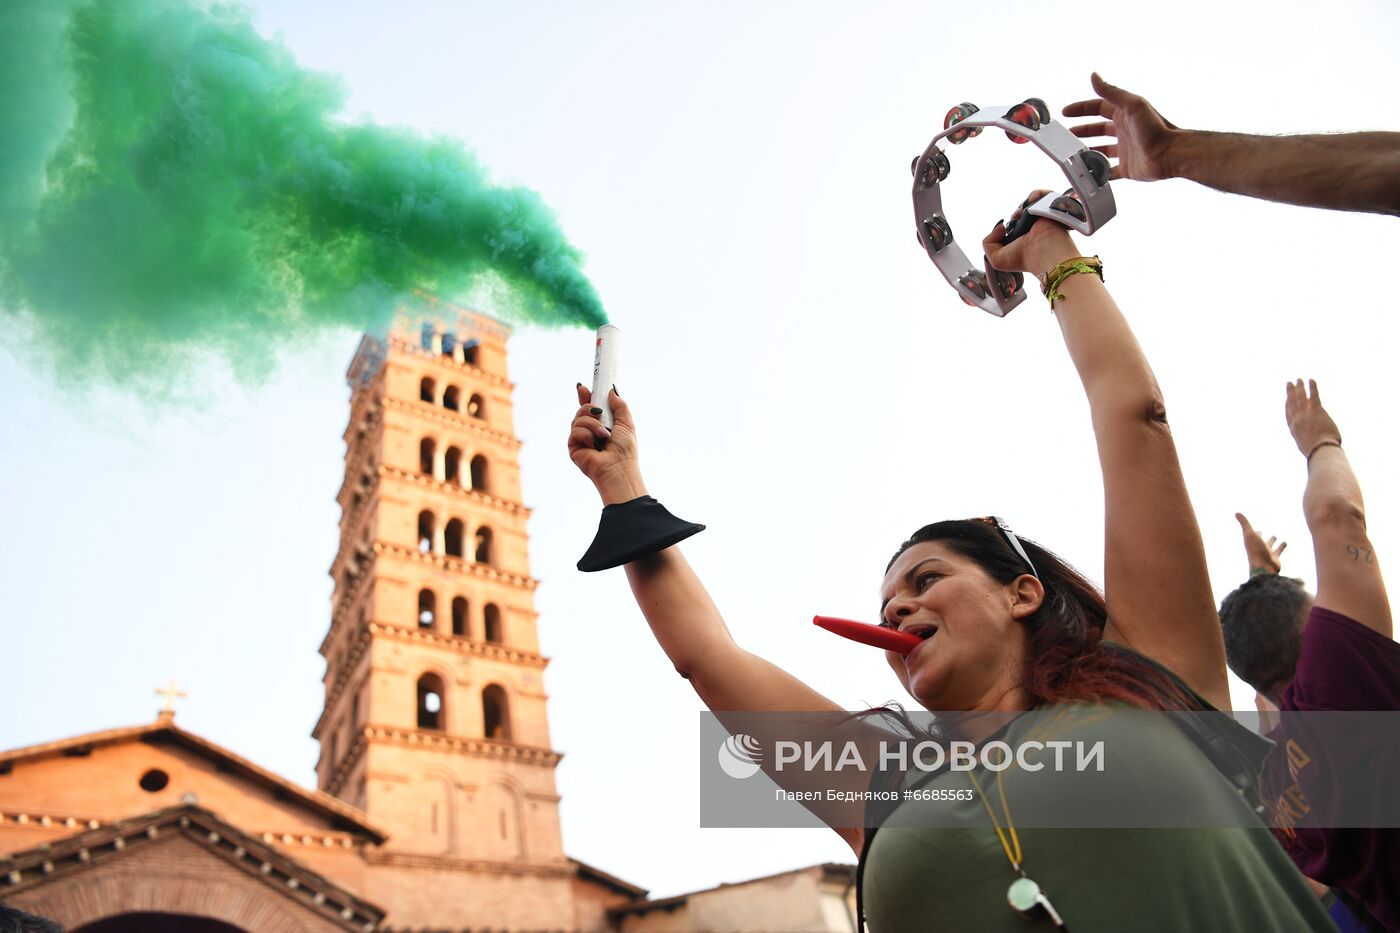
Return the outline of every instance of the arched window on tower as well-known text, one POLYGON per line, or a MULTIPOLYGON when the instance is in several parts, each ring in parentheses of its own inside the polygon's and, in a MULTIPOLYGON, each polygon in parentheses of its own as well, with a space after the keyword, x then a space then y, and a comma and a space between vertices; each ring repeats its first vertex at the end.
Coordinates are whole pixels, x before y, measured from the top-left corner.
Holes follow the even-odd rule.
POLYGON ((426 554, 431 552, 433 548, 435 529, 435 517, 430 511, 421 511, 418 517, 418 548, 420 552, 426 554))
POLYGON ((483 690, 482 699, 485 738, 493 740, 507 742, 511 740, 511 735, 507 694, 502 687, 492 683, 483 690))
POLYGON ((453 357, 456 346, 456 335, 451 332, 443 332, 441 339, 441 355, 447 357, 453 357))
POLYGON ((433 379, 425 376, 420 383, 420 400, 430 403, 436 402, 435 387, 435 383, 433 379))
POLYGON ((453 599, 451 608, 452 626, 452 635, 457 636, 467 636, 467 620, 468 602, 464 597, 458 596, 453 599))
POLYGON ((502 644, 503 638, 500 609, 494 604, 488 603, 484 608, 483 615, 485 640, 490 643, 502 644))
POLYGON ((445 528, 445 551, 448 556, 460 558, 464 558, 464 523, 459 519, 454 518, 448 522, 445 528))
POLYGON ((421 589, 418 598, 418 627, 424 629, 431 629, 435 627, 436 601, 435 593, 428 589, 421 589))
POLYGON ((484 455, 475 455, 470 462, 470 470, 471 488, 475 490, 488 491, 488 476, 487 461, 484 455))
POLYGON ((470 398, 467 405, 467 413, 472 417, 484 420, 486 416, 484 406, 484 399, 478 394, 473 394, 470 398))
POLYGON ((492 555, 492 532, 490 528, 483 526, 477 530, 475 537, 474 558, 477 563, 490 564, 492 555))
POLYGON ((443 400, 443 405, 447 410, 458 411, 460 408, 460 390, 455 386, 450 386, 444 391, 443 400))
POLYGON ((435 330, 432 322, 424 322, 421 327, 421 348, 425 351, 430 351, 432 347, 435 330))
POLYGON ((468 365, 475 367, 479 365, 479 354, 478 345, 475 340, 469 340, 464 345, 464 362, 468 365))
POLYGON ((420 472, 430 477, 434 474, 436 443, 432 438, 424 437, 420 442, 420 472))
POLYGON ((445 470, 444 480, 449 483, 460 485, 461 479, 460 473, 461 467, 461 450, 453 445, 445 450, 444 464, 445 470))
POLYGON ((440 730, 444 728, 446 717, 443 685, 441 679, 436 674, 426 673, 417 681, 417 727, 423 729, 440 730))

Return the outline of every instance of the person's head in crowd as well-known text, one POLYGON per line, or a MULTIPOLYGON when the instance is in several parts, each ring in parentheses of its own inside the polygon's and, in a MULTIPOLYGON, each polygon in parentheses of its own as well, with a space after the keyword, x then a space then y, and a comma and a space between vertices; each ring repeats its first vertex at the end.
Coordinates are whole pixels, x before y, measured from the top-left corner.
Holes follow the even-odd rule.
POLYGON ((15 908, 0 904, 0 933, 64 933, 64 928, 59 924, 51 920, 31 914, 15 908))
POLYGON ((1228 595, 1221 604, 1219 614, 1222 626, 1227 660, 1230 669, 1259 693, 1276 704, 1292 680, 1301 649, 1303 629, 1314 598, 1304 587, 1302 580, 1274 573, 1258 573, 1228 595))
POLYGON ((1040 704, 1080 701, 1120 702, 1151 709, 1188 709, 1195 703, 1157 665, 1129 653, 1108 650, 1101 644, 1108 618, 1104 598, 1096 586, 1058 555, 989 518, 936 522, 919 529, 901 545, 887 566, 882 588, 881 625, 909 631, 937 643, 907 656, 887 651, 887 659, 905 689, 928 710, 970 711, 1028 709, 1040 704))

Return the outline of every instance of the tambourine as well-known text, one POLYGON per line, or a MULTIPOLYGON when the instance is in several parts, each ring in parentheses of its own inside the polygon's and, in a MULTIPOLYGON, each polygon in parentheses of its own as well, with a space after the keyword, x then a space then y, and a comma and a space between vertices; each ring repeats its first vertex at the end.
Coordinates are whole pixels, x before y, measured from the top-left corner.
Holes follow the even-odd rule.
POLYGON ((1111 168, 1106 157, 1083 144, 1068 128, 1052 119, 1046 103, 1036 97, 1019 104, 982 110, 969 102, 953 107, 945 117, 944 128, 913 161, 913 198, 918 240, 934 264, 965 302, 1002 318, 1025 299, 1022 273, 997 271, 985 257, 981 269, 973 265, 956 242, 943 209, 940 186, 950 175, 949 157, 937 144, 944 139, 956 146, 991 127, 1000 129, 1015 143, 1033 143, 1058 164, 1072 187, 1060 194, 1048 193, 1031 204, 1023 205, 1022 216, 1007 231, 1003 242, 1009 242, 1026 233, 1038 217, 1046 217, 1088 236, 1116 215, 1116 207, 1109 183, 1111 168))

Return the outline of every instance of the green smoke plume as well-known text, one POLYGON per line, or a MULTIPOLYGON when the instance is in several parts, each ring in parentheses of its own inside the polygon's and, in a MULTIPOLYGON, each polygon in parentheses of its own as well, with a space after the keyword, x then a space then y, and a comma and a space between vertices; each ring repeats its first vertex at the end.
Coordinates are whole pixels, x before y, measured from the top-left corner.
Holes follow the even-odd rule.
POLYGON ((449 299, 482 285, 509 295, 509 306, 486 309, 546 326, 596 326, 606 321, 600 300, 579 267, 583 256, 567 242, 550 211, 532 190, 492 185, 475 157, 456 141, 337 121, 345 96, 335 79, 299 67, 286 46, 258 35, 245 8, 184 0, 4 0, 0 7, 0 305, 6 315, 21 318, 33 344, 58 365, 119 384, 158 381, 195 355, 215 351, 246 376, 265 373, 278 345, 331 327, 382 328, 398 301, 418 288, 449 299))

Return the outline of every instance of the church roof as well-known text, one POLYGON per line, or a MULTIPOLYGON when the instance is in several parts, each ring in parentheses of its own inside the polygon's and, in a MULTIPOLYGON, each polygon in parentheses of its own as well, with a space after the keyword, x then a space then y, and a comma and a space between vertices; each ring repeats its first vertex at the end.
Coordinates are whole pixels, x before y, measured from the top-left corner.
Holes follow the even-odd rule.
POLYGON ((369 931, 380 930, 387 911, 362 899, 263 842, 194 804, 180 804, 69 836, 0 858, 0 897, 6 897, 130 853, 173 832, 199 843, 203 849, 239 868, 276 891, 280 896, 291 897, 346 930, 369 931))
POLYGON ((360 810, 326 793, 307 789, 278 775, 215 743, 175 725, 172 717, 162 715, 155 723, 88 733, 65 739, 0 752, 0 773, 7 773, 15 763, 53 757, 82 755, 99 746, 140 741, 150 743, 173 742, 213 761, 224 769, 234 772, 297 802, 330 821, 336 827, 368 836, 374 843, 382 843, 389 835, 368 821, 360 810))
POLYGON ((607 912, 610 917, 618 919, 631 914, 642 915, 658 909, 669 911, 686 905, 692 897, 716 891, 747 885, 766 882, 789 875, 819 871, 822 880, 853 884, 856 866, 845 863, 819 863, 813 865, 735 882, 722 882, 717 886, 668 897, 645 900, 609 908, 607 912))
POLYGON ((568 859, 580 878, 598 883, 615 891, 633 898, 644 898, 648 893, 647 889, 632 884, 616 876, 574 858, 568 859))

